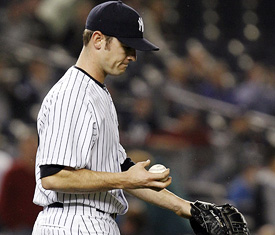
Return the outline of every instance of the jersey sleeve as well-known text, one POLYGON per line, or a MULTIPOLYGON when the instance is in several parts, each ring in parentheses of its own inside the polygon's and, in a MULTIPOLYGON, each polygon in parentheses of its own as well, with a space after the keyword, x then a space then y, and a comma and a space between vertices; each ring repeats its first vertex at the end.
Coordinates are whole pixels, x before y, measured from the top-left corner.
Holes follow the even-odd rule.
POLYGON ((79 84, 79 89, 66 89, 62 91, 54 91, 57 93, 52 93, 47 96, 42 105, 38 120, 38 129, 40 141, 39 148, 39 165, 50 165, 52 164, 72 167, 77 169, 84 168, 88 163, 90 159, 90 154, 92 147, 98 136, 98 127, 96 118, 96 114, 91 104, 86 97, 85 89, 79 84))
POLYGON ((119 144, 119 154, 118 152, 119 159, 119 163, 122 165, 126 159, 127 157, 127 155, 125 149, 121 146, 123 145, 119 144))

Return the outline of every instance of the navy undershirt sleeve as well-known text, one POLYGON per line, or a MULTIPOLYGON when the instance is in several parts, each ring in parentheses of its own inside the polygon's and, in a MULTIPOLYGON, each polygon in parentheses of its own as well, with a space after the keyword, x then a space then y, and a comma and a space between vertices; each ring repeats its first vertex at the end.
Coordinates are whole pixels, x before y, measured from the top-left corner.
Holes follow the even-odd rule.
POLYGON ((59 165, 41 165, 40 168, 40 178, 42 178, 53 175, 57 173, 63 169, 65 168, 65 166, 59 165))
POLYGON ((131 167, 136 164, 130 159, 132 158, 126 158, 124 162, 123 163, 122 165, 121 163, 121 169, 122 171, 126 171, 131 167))

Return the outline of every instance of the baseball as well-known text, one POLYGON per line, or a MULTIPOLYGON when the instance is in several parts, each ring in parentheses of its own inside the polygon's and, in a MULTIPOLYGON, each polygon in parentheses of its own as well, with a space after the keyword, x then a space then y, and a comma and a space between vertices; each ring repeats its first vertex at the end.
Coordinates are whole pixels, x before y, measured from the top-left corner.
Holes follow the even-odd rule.
MULTIPOLYGON (((156 164, 152 166, 149 170, 149 172, 154 173, 162 173, 167 169, 164 165, 160 164, 156 164)), ((160 181, 166 181, 168 178, 168 176, 162 180, 160 181)))

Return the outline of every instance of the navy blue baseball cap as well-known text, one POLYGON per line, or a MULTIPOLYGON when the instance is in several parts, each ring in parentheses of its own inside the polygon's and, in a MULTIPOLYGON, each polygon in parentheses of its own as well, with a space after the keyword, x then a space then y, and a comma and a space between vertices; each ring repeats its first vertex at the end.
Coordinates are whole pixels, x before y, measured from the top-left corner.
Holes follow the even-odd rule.
POLYGON ((85 28, 94 31, 100 31, 104 34, 108 36, 112 36, 117 38, 121 42, 126 45, 137 50, 144 51, 155 51, 160 49, 155 45, 143 37, 144 28, 144 24, 142 19, 138 12, 129 6, 125 4, 120 0, 118 1, 111 1, 105 2, 94 7, 90 12, 87 18, 85 28))

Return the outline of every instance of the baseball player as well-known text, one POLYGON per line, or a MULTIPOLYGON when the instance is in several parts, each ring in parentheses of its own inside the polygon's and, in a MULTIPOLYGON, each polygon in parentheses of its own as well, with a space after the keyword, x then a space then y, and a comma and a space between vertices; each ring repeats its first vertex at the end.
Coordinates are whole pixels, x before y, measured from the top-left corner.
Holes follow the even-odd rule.
MULTIPOLYGON (((129 63, 136 61, 136 50, 146 51, 159 50, 156 46, 143 37, 144 25, 141 17, 135 10, 120 1, 109 1, 96 6, 91 11, 88 16, 83 37, 83 48, 75 65, 68 69, 64 75, 52 88, 44 99, 38 116, 37 123, 39 142, 36 159, 36 186, 34 198, 34 203, 43 207, 36 220, 33 230, 33 235, 50 234, 120 234, 119 229, 115 220, 117 215, 122 215, 127 212, 128 205, 122 190, 124 190, 143 200, 173 211, 178 215, 185 218, 193 218, 193 223, 201 227, 200 222, 202 217, 198 206, 177 196, 165 189, 171 182, 169 175, 169 169, 162 173, 151 173, 144 168, 150 165, 150 160, 134 164, 126 154, 119 141, 118 123, 116 111, 111 97, 104 83, 106 75, 120 75, 125 71, 129 63)), ((213 221, 217 221, 217 216, 210 216, 213 221)), ((218 234, 215 230, 213 234, 218 234)))

